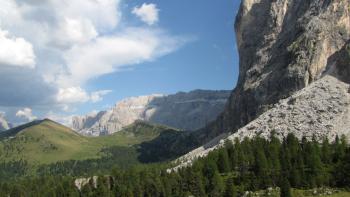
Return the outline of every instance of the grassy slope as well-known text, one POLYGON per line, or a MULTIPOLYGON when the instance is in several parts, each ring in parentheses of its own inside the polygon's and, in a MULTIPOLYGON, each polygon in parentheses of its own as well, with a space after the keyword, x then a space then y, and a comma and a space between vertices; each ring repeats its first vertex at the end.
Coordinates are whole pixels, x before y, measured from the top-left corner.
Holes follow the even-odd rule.
MULTIPOLYGON (((0 143, 0 161, 10 161, 23 159, 34 165, 54 163, 54 162, 68 160, 72 159, 77 160, 81 160, 94 158, 98 158, 102 156, 101 149, 114 146, 121 146, 133 148, 132 145, 136 145, 146 141, 150 141, 160 135, 163 130, 168 130, 170 129, 162 126, 152 125, 140 122, 136 123, 113 135, 91 138, 79 135, 70 129, 66 127, 49 120, 45 120, 31 125, 27 128, 11 131, 15 134, 15 137, 5 138, 4 137, 0 143)), ((9 137, 10 132, 6 134, 9 137)))

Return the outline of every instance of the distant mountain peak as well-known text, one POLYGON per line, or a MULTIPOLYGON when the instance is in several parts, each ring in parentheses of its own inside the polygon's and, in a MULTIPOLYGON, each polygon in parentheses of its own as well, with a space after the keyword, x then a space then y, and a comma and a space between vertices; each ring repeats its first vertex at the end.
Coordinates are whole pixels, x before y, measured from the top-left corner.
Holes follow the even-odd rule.
POLYGON ((37 129, 34 127, 40 126, 47 127, 51 126, 50 127, 62 128, 62 130, 69 131, 73 132, 71 133, 75 133, 73 130, 65 126, 50 119, 46 119, 48 118, 40 120, 35 120, 28 123, 24 124, 18 126, 2 132, 0 132, 0 138, 15 137, 18 133, 35 130, 37 129))
POLYGON ((154 94, 146 96, 131 97, 122 100, 109 110, 83 116, 79 116, 73 117, 73 129, 82 134, 96 136, 110 134, 120 131, 125 127, 139 120, 171 127, 183 130, 194 130, 203 127, 210 122, 216 119, 216 118, 223 110, 231 91, 195 90, 187 93, 181 92, 172 95, 154 94))

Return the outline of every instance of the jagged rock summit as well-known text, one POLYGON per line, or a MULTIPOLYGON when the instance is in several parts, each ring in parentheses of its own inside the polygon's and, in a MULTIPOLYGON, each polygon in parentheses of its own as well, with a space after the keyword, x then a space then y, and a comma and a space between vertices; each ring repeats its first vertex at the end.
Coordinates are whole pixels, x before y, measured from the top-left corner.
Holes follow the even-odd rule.
POLYGON ((73 118, 73 129, 85 135, 90 135, 95 136, 111 134, 119 131, 123 128, 139 120, 160 124, 184 130, 194 130, 203 127, 209 122, 214 120, 224 109, 226 101, 230 94, 230 91, 217 91, 198 90, 187 93, 182 92, 172 95, 154 95, 134 97, 125 99, 119 102, 110 110, 73 118))

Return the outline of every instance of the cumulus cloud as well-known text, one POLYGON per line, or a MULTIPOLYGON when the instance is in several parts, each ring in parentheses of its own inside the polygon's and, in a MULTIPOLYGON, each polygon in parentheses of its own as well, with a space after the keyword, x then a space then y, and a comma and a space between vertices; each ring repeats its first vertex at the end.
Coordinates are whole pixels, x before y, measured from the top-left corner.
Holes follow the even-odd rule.
POLYGON ((90 100, 94 103, 99 102, 103 100, 103 96, 104 96, 112 92, 112 90, 100 90, 102 91, 98 91, 91 93, 90 100))
MULTIPOLYGON (((90 95, 84 90, 80 87, 70 87, 68 88, 61 88, 58 93, 57 95, 57 99, 58 103, 66 104, 83 103, 89 101, 94 102, 98 102, 103 100, 102 96, 107 95, 107 94, 113 92, 110 90, 102 90, 94 92, 93 91, 90 95)), ((64 104, 65 109, 63 110, 66 111, 70 109, 65 105, 64 104)))
POLYGON ((78 87, 70 87, 68 88, 60 88, 58 93, 57 96, 57 101, 60 103, 73 103, 86 102, 89 100, 89 96, 88 95, 82 88, 78 87))
POLYGON ((35 66, 35 57, 32 45, 23 38, 19 37, 20 38, 14 37, 10 37, 8 32, 0 29, 0 65, 6 65, 23 67, 34 68, 35 66))
POLYGON ((84 83, 90 79, 96 78, 102 75, 120 70, 123 67, 130 65, 152 60, 158 57, 176 49, 185 41, 182 39, 168 36, 164 33, 160 31, 151 30, 139 28, 131 28, 120 34, 110 36, 100 37, 95 40, 84 45, 75 46, 70 50, 66 52, 64 58, 66 61, 69 74, 65 74, 57 81, 62 85, 66 86, 69 84, 80 84, 84 83))
POLYGON ((141 5, 143 6, 135 7, 133 8, 132 13, 134 14, 141 19, 141 20, 149 25, 152 25, 158 22, 159 18, 158 14, 159 10, 156 4, 147 4, 145 3, 141 5))
POLYGON ((58 114, 53 112, 54 111, 50 111, 43 117, 46 118, 47 118, 56 122, 58 122, 69 127, 71 127, 72 123, 72 118, 75 116, 73 115, 58 114))
POLYGON ((59 25, 58 31, 55 32, 54 41, 53 41, 57 46, 62 47, 69 47, 75 44, 82 44, 87 42, 95 38, 98 34, 95 28, 91 22, 91 21, 85 19, 79 19, 65 18, 59 25))
POLYGON ((181 37, 174 36, 157 26, 153 26, 159 19, 159 10, 155 4, 146 4, 133 8, 132 13, 151 26, 131 26, 124 20, 121 26, 122 13, 120 0, 52 0, 48 1, 28 0, 8 0, 0 2, 0 107, 15 107, 19 108, 28 107, 50 108, 54 106, 64 111, 69 111, 70 107, 78 103, 101 101, 106 94, 110 93, 110 90, 96 90, 92 92, 86 91, 88 82, 107 74, 120 71, 127 67, 147 61, 152 61, 159 57, 174 51, 187 41, 181 37))
POLYGON ((32 114, 32 109, 28 108, 24 108, 24 109, 17 111, 16 116, 22 118, 23 118, 29 121, 32 121, 38 118, 32 114))

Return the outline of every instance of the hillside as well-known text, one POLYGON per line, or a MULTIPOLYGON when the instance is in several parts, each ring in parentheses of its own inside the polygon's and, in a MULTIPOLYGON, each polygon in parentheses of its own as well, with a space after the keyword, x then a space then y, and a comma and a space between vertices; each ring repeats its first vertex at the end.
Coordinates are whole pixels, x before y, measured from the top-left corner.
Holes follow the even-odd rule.
MULTIPOLYGON (((170 132, 176 132, 176 131, 163 126, 149 124, 142 122, 138 122, 113 135, 94 138, 85 137, 64 126, 47 119, 40 121, 35 121, 10 130, 2 134, 0 145, 0 162, 18 161, 21 160, 27 161, 31 165, 51 164, 59 161, 96 159, 106 157, 105 153, 101 150, 113 147, 119 147, 129 149, 135 152, 135 155, 129 155, 129 157, 133 157, 137 160, 137 149, 136 145, 149 141, 157 137, 165 131, 170 132)), ((125 159, 121 157, 120 160, 125 159)))
POLYGON ((146 121, 152 123, 165 125, 187 131, 198 129, 205 126, 210 122, 216 119, 219 114, 223 111, 227 100, 230 94, 230 91, 195 90, 190 92, 180 92, 176 94, 168 95, 151 95, 127 98, 119 102, 109 110, 96 113, 88 114, 84 116, 79 116, 73 117, 72 124, 73 129, 84 135, 97 136, 111 134, 120 131, 120 130, 138 120, 146 121))

